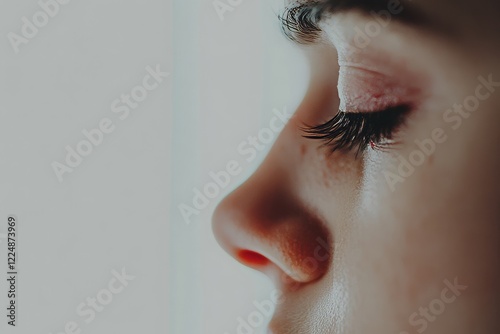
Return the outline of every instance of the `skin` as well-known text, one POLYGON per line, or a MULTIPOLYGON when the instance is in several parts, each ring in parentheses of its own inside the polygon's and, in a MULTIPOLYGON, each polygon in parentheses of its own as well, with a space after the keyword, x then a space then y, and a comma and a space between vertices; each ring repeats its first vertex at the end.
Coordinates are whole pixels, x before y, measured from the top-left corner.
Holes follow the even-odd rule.
POLYGON ((249 179, 220 203, 213 216, 214 232, 221 246, 239 261, 270 276, 282 295, 269 327, 274 334, 317 333, 429 333, 500 333, 498 314, 500 309, 500 193, 498 144, 500 140, 500 86, 479 104, 477 111, 448 114, 462 117, 452 122, 443 118, 446 111, 475 93, 481 76, 500 82, 498 5, 494 1, 459 2, 455 1, 419 0, 411 4, 433 23, 428 27, 408 25, 393 20, 363 48, 355 47, 354 27, 363 28, 375 19, 356 10, 332 14, 320 24, 323 32, 318 43, 301 47, 310 60, 311 78, 309 90, 262 165, 249 179), (399 144, 383 150, 367 148, 359 157, 352 152, 338 151, 332 154, 319 141, 303 138, 303 124, 318 125, 333 117, 340 106, 354 111, 372 112, 393 101, 412 103, 412 110, 405 125, 396 131, 399 144), (435 129, 442 129, 441 140, 405 180, 391 185, 386 178, 389 172, 398 175, 399 157, 409 158, 413 152, 423 150, 414 142, 433 138, 435 129), (461 285, 459 296, 455 295, 446 283, 461 285), (392 91, 383 87, 401 87, 392 91))

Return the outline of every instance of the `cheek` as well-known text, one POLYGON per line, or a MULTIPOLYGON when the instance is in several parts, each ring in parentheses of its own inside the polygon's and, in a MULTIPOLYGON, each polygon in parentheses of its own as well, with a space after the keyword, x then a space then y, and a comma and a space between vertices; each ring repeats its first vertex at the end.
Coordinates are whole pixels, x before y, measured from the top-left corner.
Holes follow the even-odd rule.
POLYGON ((312 152, 311 160, 313 164, 312 168, 320 172, 316 176, 316 183, 326 189, 338 193, 340 188, 350 188, 351 193, 358 184, 361 179, 363 170, 363 162, 355 160, 353 154, 346 155, 339 152, 332 153, 326 148, 322 149, 318 149, 312 152))
POLYGON ((296 178, 301 180, 297 190, 305 201, 317 208, 335 234, 337 229, 344 228, 351 220, 351 215, 356 204, 357 200, 357 191, 359 188, 363 173, 363 159, 355 159, 353 154, 344 154, 337 152, 332 153, 318 142, 310 140, 307 140, 301 144, 301 166, 298 170, 301 176, 296 178))
POLYGON ((499 229, 497 222, 493 223, 491 212, 492 203, 484 197, 484 183, 479 181, 480 177, 469 172, 481 159, 467 162, 461 159, 472 156, 455 148, 460 144, 451 139, 433 155, 428 157, 424 163, 394 191, 390 190, 383 175, 384 171, 388 170, 387 155, 375 152, 369 155, 365 167, 359 214, 352 228, 348 267, 354 273, 353 278, 357 301, 371 300, 356 306, 365 311, 372 321, 394 318, 394 323, 401 324, 400 331, 408 327, 409 316, 440 296, 445 280, 453 281, 457 277, 461 284, 473 287, 455 303, 446 306, 447 313, 437 321, 444 323, 460 316, 456 313, 465 306, 472 315, 488 305, 497 303, 489 296, 498 294, 499 289, 492 278, 500 276, 497 266, 492 266, 499 254, 499 229))

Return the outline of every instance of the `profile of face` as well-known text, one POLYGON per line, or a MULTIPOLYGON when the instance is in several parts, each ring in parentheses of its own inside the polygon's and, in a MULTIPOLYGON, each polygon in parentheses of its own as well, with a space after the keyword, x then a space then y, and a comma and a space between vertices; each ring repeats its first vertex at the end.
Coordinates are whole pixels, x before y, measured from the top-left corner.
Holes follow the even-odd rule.
POLYGON ((500 190, 498 145, 500 141, 500 42, 497 35, 500 30, 500 5, 497 0, 458 1, 454 0, 382 1, 344 0, 306 1, 287 1, 281 18, 286 34, 297 43, 309 59, 311 71, 310 86, 302 102, 288 122, 264 162, 252 176, 219 204, 213 218, 214 233, 221 246, 238 261, 268 275, 276 285, 276 310, 268 328, 273 334, 318 333, 436 334, 500 333, 500 190))

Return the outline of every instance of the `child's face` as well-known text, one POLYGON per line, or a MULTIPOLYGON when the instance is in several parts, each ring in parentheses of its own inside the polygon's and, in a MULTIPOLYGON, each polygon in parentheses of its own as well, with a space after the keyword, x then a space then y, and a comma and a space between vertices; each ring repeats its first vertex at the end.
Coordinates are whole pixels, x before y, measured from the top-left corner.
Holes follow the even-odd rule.
MULTIPOLYGON (((284 129, 266 160, 254 175, 220 204, 214 216, 214 230, 221 245, 238 260, 269 275, 282 295, 270 326, 274 334, 315 333, 378 333, 382 334, 419 333, 499 333, 500 287, 500 183, 497 176, 500 169, 499 144, 500 60, 498 47, 499 7, 494 1, 478 1, 461 6, 454 1, 419 0, 410 2, 387 1, 379 18, 371 15, 368 1, 363 10, 349 9, 324 15, 315 43, 303 47, 311 62, 311 83, 304 100, 284 129), (352 114, 364 115, 369 138, 350 150, 340 148, 331 154, 324 141, 305 138, 304 125, 320 125, 334 117, 340 107, 352 122, 352 114)), ((357 138, 354 130, 342 123, 341 131, 352 131, 347 140, 357 138)))

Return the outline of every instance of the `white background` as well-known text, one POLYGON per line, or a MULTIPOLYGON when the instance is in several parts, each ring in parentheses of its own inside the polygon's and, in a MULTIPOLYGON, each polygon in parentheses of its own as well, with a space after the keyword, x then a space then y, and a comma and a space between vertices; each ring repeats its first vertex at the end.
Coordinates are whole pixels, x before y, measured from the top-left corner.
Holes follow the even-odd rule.
MULTIPOLYGON (((6 215, 16 214, 19 222, 18 265, 18 326, 14 329, 6 325, 5 311, 0 314, 2 333, 60 333, 68 321, 76 321, 84 333, 113 333, 236 334, 237 317, 245 317, 254 310, 251 302, 268 298, 271 288, 266 278, 240 265, 218 248, 211 231, 210 217, 216 204, 254 171, 265 155, 264 151, 250 164, 237 151, 238 144, 267 125, 275 108, 293 110, 301 100, 307 84, 307 68, 301 54, 281 34, 272 1, 244 1, 220 20, 210 0, 171 1, 103 0, 70 1, 16 55, 6 36, 10 32, 20 33, 23 15, 29 18, 40 9, 36 1, 20 0, 0 3, 0 53, 1 57, 0 124, 0 233, 6 233, 6 215), (230 159, 240 161, 244 171, 188 225, 177 210, 179 203, 190 204, 195 186, 201 188, 210 180, 208 172, 222 170, 230 159), (60 183, 51 167, 53 161, 64 162, 66 145, 74 147, 83 137, 81 130, 95 128, 103 117, 111 118, 117 127, 79 166, 60 183), (158 65, 171 75, 123 122, 110 109, 111 102, 141 83, 147 66, 158 65), (114 269, 119 271, 123 268, 136 278, 88 324, 76 312, 77 306, 106 287, 114 269)), ((6 242, 0 241, 0 309, 5 310, 7 287, 5 282, 6 242)))

